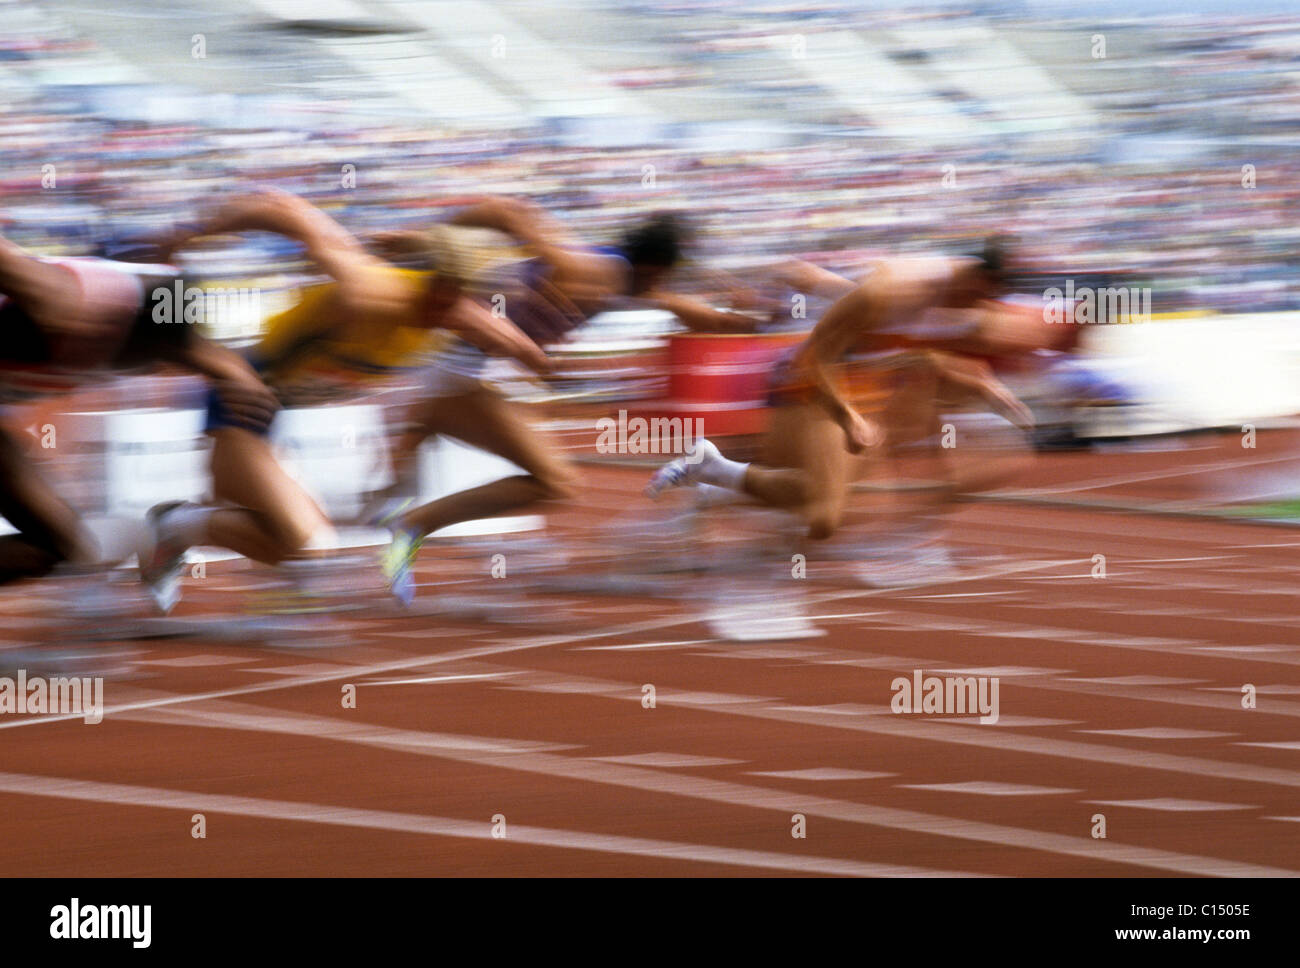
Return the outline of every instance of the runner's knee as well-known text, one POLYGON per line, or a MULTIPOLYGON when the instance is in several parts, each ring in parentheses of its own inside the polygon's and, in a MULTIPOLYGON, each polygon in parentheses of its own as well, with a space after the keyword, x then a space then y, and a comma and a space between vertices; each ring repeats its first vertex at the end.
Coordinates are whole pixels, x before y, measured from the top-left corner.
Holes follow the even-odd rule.
POLYGON ((274 554, 277 562, 302 552, 309 544, 320 529, 318 523, 300 519, 291 515, 268 515, 267 536, 270 540, 270 549, 274 554))

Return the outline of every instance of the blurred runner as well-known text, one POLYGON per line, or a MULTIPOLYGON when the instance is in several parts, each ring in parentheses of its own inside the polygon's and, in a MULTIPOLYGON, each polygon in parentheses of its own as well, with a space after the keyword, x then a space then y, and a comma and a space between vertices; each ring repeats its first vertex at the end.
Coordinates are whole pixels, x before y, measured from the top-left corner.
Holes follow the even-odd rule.
MULTIPOLYGON (((195 327, 167 317, 156 300, 159 290, 169 292, 180 271, 170 266, 129 264, 98 258, 39 259, 0 237, 0 327, 6 335, 0 357, 0 403, 13 404, 67 391, 112 375, 170 364, 207 376, 223 409, 248 426, 265 426, 278 407, 274 397, 242 357, 201 337, 195 327)), ((74 510, 53 492, 12 434, 0 428, 0 512, 19 532, 0 538, 0 582, 43 575, 64 562, 88 566, 127 557, 134 548, 102 549, 74 510)))
MULTIPOLYGON (((425 239, 423 269, 399 269, 370 254, 332 218, 294 195, 267 190, 233 200, 199 225, 180 227, 156 242, 156 254, 165 258, 197 237, 261 230, 280 234, 301 244, 310 260, 334 281, 306 288, 296 305, 269 320, 265 334, 248 359, 283 406, 310 406, 355 396, 366 387, 420 367, 453 329, 483 351, 511 357, 540 372, 550 365, 543 351, 513 325, 467 297, 451 251, 435 251, 425 239)), ((150 555, 142 560, 141 575, 164 611, 177 601, 183 553, 192 545, 224 547, 266 564, 277 564, 313 545, 328 544, 333 528, 315 501, 278 463, 268 440, 269 422, 250 423, 215 394, 210 398, 206 432, 215 440, 210 461, 216 506, 176 502, 155 506, 149 516, 154 540, 150 555)))
POLYGON ((850 387, 857 364, 845 366, 851 360, 875 360, 876 372, 866 371, 879 396, 891 396, 898 391, 898 380, 880 387, 881 363, 925 389, 915 399, 912 423, 928 436, 938 430, 939 398, 945 394, 981 398, 1018 428, 1029 429, 1033 415, 994 375, 987 364, 964 353, 1010 348, 1018 338, 1018 326, 994 300, 1005 288, 1001 249, 991 245, 980 256, 957 259, 903 259, 880 262, 857 284, 826 273, 812 282, 838 289, 842 294, 803 343, 782 354, 773 370, 769 402, 774 409, 764 442, 762 463, 746 464, 724 458, 710 440, 701 441, 693 454, 670 462, 654 474, 646 489, 651 498, 674 486, 704 484, 743 493, 770 507, 791 509, 802 515, 809 538, 824 539, 834 534, 842 519, 859 456, 881 449, 890 437, 879 421, 864 417, 853 403, 850 387))
MULTIPOLYGON (((452 217, 449 226, 496 230, 520 247, 519 258, 481 287, 480 298, 501 297, 503 313, 538 345, 547 346, 563 339, 575 328, 627 298, 671 311, 690 329, 717 332, 752 331, 756 321, 748 315, 717 310, 698 300, 666 291, 663 286, 682 255, 683 229, 671 215, 656 215, 629 230, 618 246, 585 246, 536 204, 512 198, 490 197, 452 217)), ((411 568, 425 536, 455 523, 498 515, 543 501, 572 497, 574 473, 562 453, 528 422, 522 406, 510 400, 482 379, 490 354, 463 339, 454 339, 429 368, 425 396, 410 413, 410 428, 397 452, 408 463, 398 476, 410 481, 419 444, 430 436, 446 434, 511 461, 525 472, 407 509, 402 508, 383 519, 394 537, 382 561, 394 595, 408 604, 415 594, 411 568)), ((392 232, 384 241, 397 251, 403 247, 403 236, 392 232)), ((407 238, 409 245, 420 245, 421 233, 407 238)))

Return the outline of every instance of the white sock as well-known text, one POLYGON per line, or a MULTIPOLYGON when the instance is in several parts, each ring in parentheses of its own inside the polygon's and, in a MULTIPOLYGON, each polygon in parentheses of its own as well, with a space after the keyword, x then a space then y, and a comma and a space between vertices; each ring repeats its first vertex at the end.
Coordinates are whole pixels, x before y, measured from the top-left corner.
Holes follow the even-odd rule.
POLYGON ((699 482, 729 489, 735 491, 741 491, 745 474, 749 464, 730 460, 715 451, 701 461, 697 478, 699 482))
POLYGON ((163 515, 159 528, 160 536, 166 541, 176 542, 189 546, 205 544, 207 540, 207 528, 210 517, 215 509, 210 507, 200 507, 182 506, 163 515))

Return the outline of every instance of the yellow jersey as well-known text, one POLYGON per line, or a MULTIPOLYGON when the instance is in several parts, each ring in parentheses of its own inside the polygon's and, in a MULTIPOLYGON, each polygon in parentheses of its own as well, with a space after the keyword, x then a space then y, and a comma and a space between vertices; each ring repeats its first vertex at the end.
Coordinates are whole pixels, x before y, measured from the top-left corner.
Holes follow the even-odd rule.
POLYGON ((317 284, 304 289, 297 304, 269 319, 262 339, 250 354, 250 361, 286 406, 307 406, 355 396, 372 386, 425 367, 432 355, 445 346, 451 337, 446 331, 422 325, 423 295, 434 273, 386 266, 374 271, 385 273, 398 296, 393 305, 350 316, 341 324, 336 300, 338 283, 317 284))

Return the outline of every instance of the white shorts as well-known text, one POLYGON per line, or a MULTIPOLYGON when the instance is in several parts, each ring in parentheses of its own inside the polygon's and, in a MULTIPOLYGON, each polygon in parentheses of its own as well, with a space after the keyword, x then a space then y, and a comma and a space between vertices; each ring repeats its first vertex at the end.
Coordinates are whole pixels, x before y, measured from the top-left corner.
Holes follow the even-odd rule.
POLYGON ((491 357, 480 349, 459 338, 435 357, 426 370, 425 389, 427 395, 435 397, 455 396, 471 392, 483 386, 483 376, 491 357))

